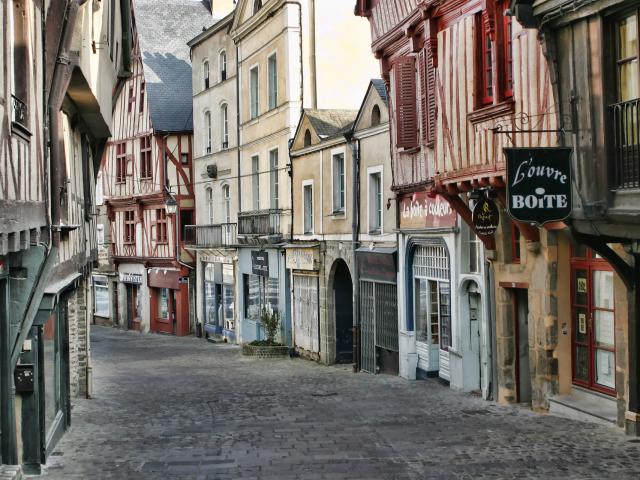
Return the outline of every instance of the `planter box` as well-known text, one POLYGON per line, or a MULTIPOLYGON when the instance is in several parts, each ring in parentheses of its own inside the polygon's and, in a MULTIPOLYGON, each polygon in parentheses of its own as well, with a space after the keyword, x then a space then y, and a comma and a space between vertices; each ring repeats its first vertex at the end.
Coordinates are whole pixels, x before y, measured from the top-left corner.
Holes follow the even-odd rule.
POLYGON ((283 358, 289 356, 289 346, 255 346, 248 344, 243 344, 242 348, 244 356, 250 356, 258 358, 283 358))

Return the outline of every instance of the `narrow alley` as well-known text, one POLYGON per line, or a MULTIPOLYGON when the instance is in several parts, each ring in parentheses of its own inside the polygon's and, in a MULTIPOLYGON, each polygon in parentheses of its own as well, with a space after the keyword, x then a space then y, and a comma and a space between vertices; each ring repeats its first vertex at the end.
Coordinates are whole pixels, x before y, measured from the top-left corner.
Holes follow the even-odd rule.
POLYGON ((526 478, 547 479, 636 479, 640 477, 640 443, 616 429, 533 413, 517 406, 500 406, 441 386, 436 380, 409 382, 397 376, 353 374, 350 366, 324 366, 303 359, 259 360, 242 357, 240 348, 225 344, 213 344, 191 337, 179 338, 122 331, 103 327, 93 327, 92 350, 94 361, 94 388, 91 400, 77 400, 73 407, 73 424, 44 465, 42 479, 90 479, 414 479, 526 478))

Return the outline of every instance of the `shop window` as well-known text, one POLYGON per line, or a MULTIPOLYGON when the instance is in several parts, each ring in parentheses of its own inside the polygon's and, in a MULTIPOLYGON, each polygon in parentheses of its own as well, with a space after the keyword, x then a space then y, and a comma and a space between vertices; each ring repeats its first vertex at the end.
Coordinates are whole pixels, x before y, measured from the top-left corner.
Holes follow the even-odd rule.
POLYGON ((124 244, 135 244, 136 240, 136 232, 135 213, 132 209, 124 212, 124 244))
POLYGON ((269 152, 270 162, 270 188, 271 200, 270 207, 273 209, 279 209, 279 181, 278 158, 278 150, 274 149, 269 152))
POLYGON ((127 165, 126 142, 121 142, 116 145, 116 183, 124 183, 126 180, 127 169, 127 165))
POLYGON ((275 312, 278 312, 279 300, 278 280, 261 276, 245 274, 243 278, 244 308, 244 315, 246 319, 259 320, 263 308, 268 307, 275 312))
POLYGON ((170 312, 169 305, 169 290, 165 288, 159 288, 158 291, 158 316, 159 318, 168 320, 170 312))
POLYGON ((140 175, 142 179, 147 179, 152 177, 152 135, 142 136, 139 140, 140 144, 140 175))
POLYGON ((168 239, 167 236, 167 216, 165 208, 156 209, 156 235, 157 243, 167 243, 168 239))
POLYGON ((94 311, 95 315, 106 317, 110 317, 110 307, 109 296, 108 281, 106 276, 93 276, 94 296, 94 311))
POLYGON ((332 185, 333 213, 344 213, 345 209, 345 157, 343 153, 332 154, 332 185))

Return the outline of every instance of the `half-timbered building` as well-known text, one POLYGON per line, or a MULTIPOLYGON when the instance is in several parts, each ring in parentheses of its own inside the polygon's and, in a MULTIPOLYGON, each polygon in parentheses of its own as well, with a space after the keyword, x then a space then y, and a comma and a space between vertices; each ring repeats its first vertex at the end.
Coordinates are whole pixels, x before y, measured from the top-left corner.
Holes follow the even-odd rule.
POLYGON ((117 310, 116 322, 123 328, 179 335, 188 335, 192 328, 189 300, 195 277, 193 253, 185 249, 189 233, 187 226, 195 224, 192 118, 191 70, 187 41, 204 28, 213 24, 211 13, 205 4, 183 0, 135 0, 134 5, 135 26, 133 40, 133 57, 131 74, 117 91, 113 111, 113 133, 107 144, 101 163, 102 194, 106 205, 112 258, 118 274, 117 302, 112 302, 117 310))
POLYGON ((15 0, 4 3, 2 13, 4 50, 0 61, 7 76, 2 78, 2 131, 0 169, 0 464, 21 464, 26 473, 37 473, 70 423, 72 399, 90 394, 89 319, 87 313, 91 308, 90 273, 97 256, 93 197, 98 161, 111 128, 111 95, 119 76, 126 75, 129 69, 130 49, 128 28, 130 21, 128 1, 92 3, 78 1, 41 2, 15 0))
POLYGON ((515 0, 511 2, 514 15, 521 23, 537 30, 546 53, 546 64, 553 82, 548 94, 558 114, 564 145, 571 147, 573 172, 573 208, 569 224, 575 243, 570 252, 570 272, 559 284, 571 295, 561 323, 563 330, 559 337, 564 344, 564 355, 559 358, 559 395, 551 399, 551 409, 578 410, 615 422, 630 434, 640 435, 640 339, 639 252, 640 226, 638 222, 640 165, 638 116, 640 101, 639 45, 640 1, 597 1, 586 3, 515 0))

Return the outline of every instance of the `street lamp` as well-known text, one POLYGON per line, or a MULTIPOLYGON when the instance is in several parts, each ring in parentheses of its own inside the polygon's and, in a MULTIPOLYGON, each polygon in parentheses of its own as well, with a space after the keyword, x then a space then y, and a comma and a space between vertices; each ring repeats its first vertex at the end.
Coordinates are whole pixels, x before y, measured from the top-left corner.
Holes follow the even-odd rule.
POLYGON ((165 204, 166 213, 169 215, 175 215, 177 211, 177 207, 178 205, 175 199, 173 196, 169 196, 166 201, 165 204))

